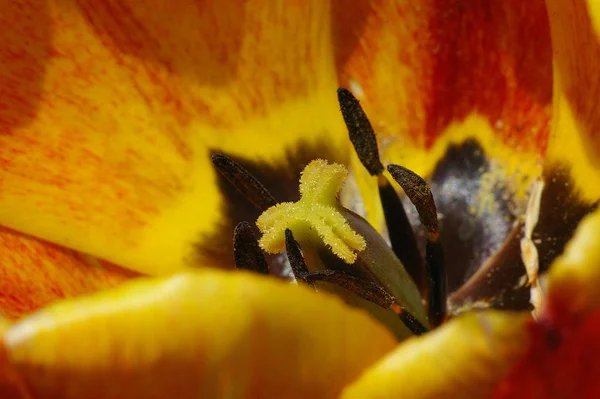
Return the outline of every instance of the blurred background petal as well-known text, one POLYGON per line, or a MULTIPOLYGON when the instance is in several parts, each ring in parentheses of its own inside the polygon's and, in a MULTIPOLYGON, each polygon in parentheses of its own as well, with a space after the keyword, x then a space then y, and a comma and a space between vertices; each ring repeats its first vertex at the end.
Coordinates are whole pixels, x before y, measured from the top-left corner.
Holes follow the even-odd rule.
POLYGON ((276 397, 297 398, 336 398, 343 388, 380 357, 395 347, 396 341, 389 332, 361 311, 350 309, 334 297, 316 294, 305 287, 297 287, 241 272, 202 271, 176 275, 166 279, 139 279, 115 289, 74 301, 63 301, 33 314, 5 330, 2 336, 4 358, 0 358, 0 367, 17 373, 34 397, 87 398, 215 398, 219 397, 238 398, 276 397))
POLYGON ((478 314, 469 314, 452 320, 437 330, 419 338, 413 338, 399 345, 396 350, 382 359, 345 390, 342 397, 346 399, 389 398, 408 397, 417 399, 465 397, 472 398, 487 398, 493 392, 496 385, 506 374, 524 352, 527 346, 528 334, 525 325, 528 318, 525 314, 490 312, 478 314))

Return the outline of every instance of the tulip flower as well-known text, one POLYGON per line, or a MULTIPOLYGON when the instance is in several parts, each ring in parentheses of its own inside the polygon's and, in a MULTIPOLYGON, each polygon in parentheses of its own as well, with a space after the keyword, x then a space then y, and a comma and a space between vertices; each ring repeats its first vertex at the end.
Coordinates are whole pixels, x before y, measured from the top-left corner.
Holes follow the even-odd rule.
POLYGON ((246 0, 242 2, 204 1, 24 0, 4 3, 0 13, 0 365, 0 398, 397 398, 533 398, 598 397, 600 310, 600 214, 596 207, 600 196, 600 117, 594 104, 600 83, 600 8, 593 0, 474 1, 303 1, 246 0))

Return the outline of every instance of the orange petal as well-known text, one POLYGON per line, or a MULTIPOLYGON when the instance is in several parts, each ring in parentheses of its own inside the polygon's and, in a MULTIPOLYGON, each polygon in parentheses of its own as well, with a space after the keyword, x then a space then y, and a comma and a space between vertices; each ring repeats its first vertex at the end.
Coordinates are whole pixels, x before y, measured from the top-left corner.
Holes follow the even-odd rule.
POLYGON ((304 140, 314 143, 327 135, 328 144, 337 148, 345 134, 335 98, 336 81, 330 36, 330 4, 319 0, 292 3, 283 8, 277 0, 248 0, 244 2, 154 0, 147 2, 108 0, 88 0, 75 2, 30 0, 0 5, 0 66, 0 86, 4 91, 0 101, 0 224, 146 273, 169 273, 197 262, 194 245, 222 221, 220 197, 209 155, 209 149, 226 149, 230 153, 261 159, 286 161, 284 149, 304 140))
POLYGON ((2 317, 17 318, 41 307, 49 304, 59 299, 93 292, 117 285, 127 279, 132 273, 107 264, 91 257, 0 227, 0 325, 2 317))
POLYGON ((528 331, 524 328, 528 319, 527 315, 495 312, 488 312, 479 314, 469 314, 453 320, 432 333, 403 342, 397 349, 381 360, 344 391, 343 398, 377 399, 403 397, 416 399, 429 398, 487 398, 493 391, 496 385, 505 375, 524 352, 528 344, 528 331))
POLYGON ((13 325, 3 335, 6 366, 16 370, 34 397, 87 398, 157 398, 166 397, 189 398, 245 397, 336 398, 344 386, 397 344, 391 334, 361 311, 349 308, 335 298, 316 294, 308 289, 242 272, 203 271, 178 274, 168 279, 138 279, 116 289, 73 301, 57 303, 13 325))
MULTIPOLYGON (((514 175, 514 181, 524 181, 519 188, 526 188, 529 180, 541 173, 539 162, 546 149, 552 94, 552 69, 550 36, 546 9, 543 0, 526 1, 474 2, 431 0, 396 2, 392 0, 365 1, 356 2, 352 13, 345 13, 346 2, 336 1, 340 16, 334 26, 334 37, 339 40, 336 55, 340 71, 341 85, 353 90, 371 118, 382 148, 385 162, 402 164, 423 176, 428 176, 450 144, 461 143, 470 138, 476 139, 490 159, 503 161, 504 175, 514 175), (357 37, 358 45, 346 37, 357 37)), ((377 213, 377 204, 374 200, 366 205, 368 215, 377 213)), ((368 192, 366 178, 362 176, 361 189, 368 192)))
POLYGON ((571 174, 578 188, 586 199, 596 201, 600 196, 600 185, 595 184, 600 174, 600 135, 597 134, 600 129, 600 113, 597 108, 597 99, 600 86, 600 71, 597 66, 600 61, 600 39, 595 28, 600 20, 600 11, 595 1, 578 0, 570 1, 547 1, 551 30, 554 60, 554 102, 552 139, 549 144, 549 157, 553 160, 564 163, 571 168, 571 174))

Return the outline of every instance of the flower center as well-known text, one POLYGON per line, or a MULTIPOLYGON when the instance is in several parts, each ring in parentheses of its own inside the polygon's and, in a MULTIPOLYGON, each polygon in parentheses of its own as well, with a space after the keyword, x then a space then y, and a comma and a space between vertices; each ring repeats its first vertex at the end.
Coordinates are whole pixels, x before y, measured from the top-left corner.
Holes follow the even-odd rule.
MULTIPOLYGON (((547 166, 544 175, 546 185, 535 208, 540 220, 525 228, 526 211, 523 204, 515 204, 511 189, 487 158, 475 138, 450 147, 430 177, 431 187, 420 177, 398 165, 388 166, 392 176, 404 189, 407 198, 400 198, 384 174, 385 169, 379 158, 375 134, 359 103, 347 90, 339 89, 338 94, 341 109, 352 142, 360 160, 371 175, 376 176, 391 246, 361 217, 339 205, 335 199, 347 171, 338 165, 327 174, 328 165, 324 160, 310 164, 310 158, 336 158, 322 152, 328 148, 325 144, 306 151, 307 145, 301 144, 297 153, 308 157, 288 162, 292 168, 310 165, 302 175, 300 190, 302 196, 297 203, 282 203, 265 212, 277 202, 253 177, 243 178, 238 169, 228 172, 218 168, 232 185, 219 184, 230 198, 244 197, 260 212, 243 210, 244 200, 233 199, 228 209, 238 214, 225 220, 257 220, 263 235, 260 240, 262 248, 268 252, 286 252, 297 279, 320 290, 333 291, 353 305, 363 306, 400 336, 399 327, 390 322, 389 315, 372 308, 370 304, 395 315, 415 334, 444 322, 447 303, 451 315, 479 307, 522 309, 529 306, 529 290, 521 245, 524 238, 530 251, 534 245, 539 253, 539 270, 544 271, 570 238, 579 220, 597 206, 579 201, 576 193, 568 189, 568 172, 558 165, 547 166), (419 293, 423 294, 428 311, 426 317, 419 293), (446 277, 450 294, 446 295, 446 277)), ((285 257, 258 260, 262 255, 251 226, 236 229, 237 240, 246 237, 248 245, 237 245, 246 256, 236 256, 236 264, 269 264, 272 274, 281 275, 277 267, 288 262, 285 257)), ((280 198, 292 199, 294 189, 281 184, 299 173, 240 160, 255 174, 280 198)), ((227 239, 219 237, 219 245, 227 239)))
POLYGON ((340 259, 349 264, 355 263, 357 257, 356 253, 365 249, 366 243, 363 237, 356 233, 350 226, 340 211, 341 207, 337 201, 337 195, 347 175, 347 170, 340 164, 329 165, 325 160, 314 160, 304 169, 300 182, 300 188, 301 200, 295 203, 290 202, 280 203, 268 209, 257 219, 257 226, 263 234, 259 242, 261 247, 268 253, 278 253, 285 250, 285 230, 290 229, 300 241, 315 240, 315 233, 340 259))

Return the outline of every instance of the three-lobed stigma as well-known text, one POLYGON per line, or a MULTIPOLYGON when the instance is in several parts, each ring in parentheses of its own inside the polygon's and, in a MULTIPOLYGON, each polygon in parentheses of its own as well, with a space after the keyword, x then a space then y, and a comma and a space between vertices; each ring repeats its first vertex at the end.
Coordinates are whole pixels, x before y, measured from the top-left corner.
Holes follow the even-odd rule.
POLYGON ((358 253, 366 248, 366 242, 364 238, 352 229, 340 211, 341 207, 337 200, 337 196, 347 176, 348 172, 344 166, 336 163, 328 164, 326 160, 318 159, 308 164, 302 173, 300 181, 300 189, 301 199, 295 203, 290 202, 280 203, 266 210, 258 219, 256 223, 263 235, 259 242, 262 249, 269 253, 278 253, 285 250, 285 229, 290 229, 299 240, 310 239, 316 234, 325 245, 331 248, 332 252, 346 263, 351 264, 355 262, 358 253))

